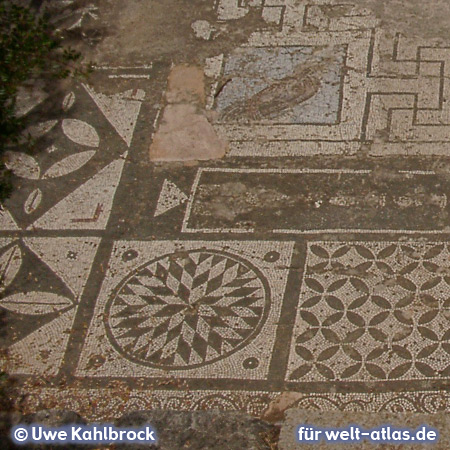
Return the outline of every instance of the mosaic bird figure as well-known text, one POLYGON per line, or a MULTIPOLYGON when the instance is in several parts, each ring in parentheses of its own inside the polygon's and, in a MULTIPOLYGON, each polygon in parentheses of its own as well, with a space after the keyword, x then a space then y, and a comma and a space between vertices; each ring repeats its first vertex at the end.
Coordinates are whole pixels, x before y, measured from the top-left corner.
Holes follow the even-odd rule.
POLYGON ((255 121, 267 119, 275 119, 297 105, 304 102, 314 96, 320 88, 321 84, 320 75, 323 71, 323 64, 300 64, 288 75, 282 79, 276 80, 271 84, 252 96, 240 102, 236 102, 230 105, 223 110, 220 116, 221 120, 226 121, 240 119, 246 119, 251 121, 255 121))

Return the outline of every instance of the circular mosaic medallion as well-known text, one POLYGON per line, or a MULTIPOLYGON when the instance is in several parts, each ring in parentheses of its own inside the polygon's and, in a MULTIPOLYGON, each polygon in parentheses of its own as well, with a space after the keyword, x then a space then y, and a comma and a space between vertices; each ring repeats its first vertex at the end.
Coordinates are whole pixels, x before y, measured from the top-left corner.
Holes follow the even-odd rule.
POLYGON ((115 289, 107 304, 105 322, 108 337, 115 349, 128 359, 138 363, 167 370, 192 368, 211 363, 226 357, 244 347, 259 333, 267 317, 270 300, 268 284, 261 272, 244 259, 227 253, 214 250, 195 250, 162 256, 143 265, 128 275, 115 289))

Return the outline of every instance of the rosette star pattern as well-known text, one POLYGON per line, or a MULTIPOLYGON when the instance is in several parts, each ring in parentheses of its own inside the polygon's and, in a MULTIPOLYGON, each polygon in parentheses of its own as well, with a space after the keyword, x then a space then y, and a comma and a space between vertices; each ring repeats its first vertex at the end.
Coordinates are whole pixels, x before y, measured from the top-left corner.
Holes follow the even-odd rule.
POLYGON ((196 367, 219 360, 244 347, 259 331, 268 316, 269 294, 262 275, 246 261, 226 253, 210 250, 196 250, 188 252, 167 255, 145 264, 126 277, 119 285, 109 300, 105 325, 112 345, 125 357, 141 364, 167 369, 182 369, 196 367))

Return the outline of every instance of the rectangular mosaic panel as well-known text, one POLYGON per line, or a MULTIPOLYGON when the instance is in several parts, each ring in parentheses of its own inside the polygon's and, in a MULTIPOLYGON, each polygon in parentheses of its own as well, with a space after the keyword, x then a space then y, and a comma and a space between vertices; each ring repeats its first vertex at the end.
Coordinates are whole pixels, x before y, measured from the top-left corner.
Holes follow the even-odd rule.
POLYGON ((385 232, 404 233, 415 230, 425 232, 443 230, 447 225, 446 217, 449 212, 448 197, 450 186, 448 179, 433 172, 398 172, 379 174, 372 170, 231 169, 204 168, 199 170, 188 205, 183 225, 183 232, 250 232, 261 230, 285 233, 301 233, 333 231, 353 232, 364 231, 379 233, 385 232))
POLYGON ((268 374, 294 243, 290 242, 232 241, 221 242, 201 241, 118 241, 114 245, 108 271, 99 296, 76 374, 80 376, 107 377, 192 378, 265 380, 268 374))
POLYGON ((346 382, 374 382, 422 380, 447 380, 450 376, 450 253, 448 244, 439 242, 424 243, 416 242, 311 242, 308 246, 303 282, 291 346, 286 380, 301 382, 325 381, 346 382))
POLYGON ((225 62, 222 76, 231 79, 224 87, 217 99, 216 107, 222 122, 235 122, 241 124, 251 121, 261 123, 333 124, 338 122, 341 105, 342 80, 341 74, 345 53, 344 45, 337 47, 332 58, 319 48, 309 46, 287 47, 247 47, 236 50, 225 62))

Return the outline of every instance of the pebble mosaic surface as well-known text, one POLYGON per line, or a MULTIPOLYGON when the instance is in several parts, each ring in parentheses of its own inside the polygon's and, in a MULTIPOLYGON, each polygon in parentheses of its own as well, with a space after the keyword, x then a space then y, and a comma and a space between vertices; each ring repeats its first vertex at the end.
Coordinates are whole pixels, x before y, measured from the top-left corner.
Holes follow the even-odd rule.
MULTIPOLYGON (((382 28, 369 10, 326 0, 217 0, 215 13, 223 24, 244 17, 256 7, 268 27, 252 33, 246 45, 203 61, 208 91, 205 106, 216 113, 215 130, 229 145, 225 158, 186 165, 152 165, 147 158, 153 132, 158 128, 170 64, 97 67, 88 82, 74 82, 61 97, 57 116, 37 120, 30 131, 40 152, 10 152, 7 166, 14 171, 17 188, 0 213, 0 309, 9 326, 1 345, 9 350, 1 365, 24 386, 20 405, 26 412, 45 407, 72 409, 97 420, 135 409, 238 409, 260 416, 283 391, 296 392, 294 405, 306 409, 437 411, 450 409, 447 388, 450 378, 450 328, 449 165, 419 158, 448 155, 450 140, 449 104, 450 48, 437 41, 415 40, 382 28), (358 156, 394 158, 381 165, 358 156)), ((79 28, 87 21, 102 20, 95 6, 76 11, 67 27, 79 28)), ((33 98, 25 111, 37 114, 55 98, 33 98)), ((198 22, 192 32, 211 40, 211 29, 198 22)))

